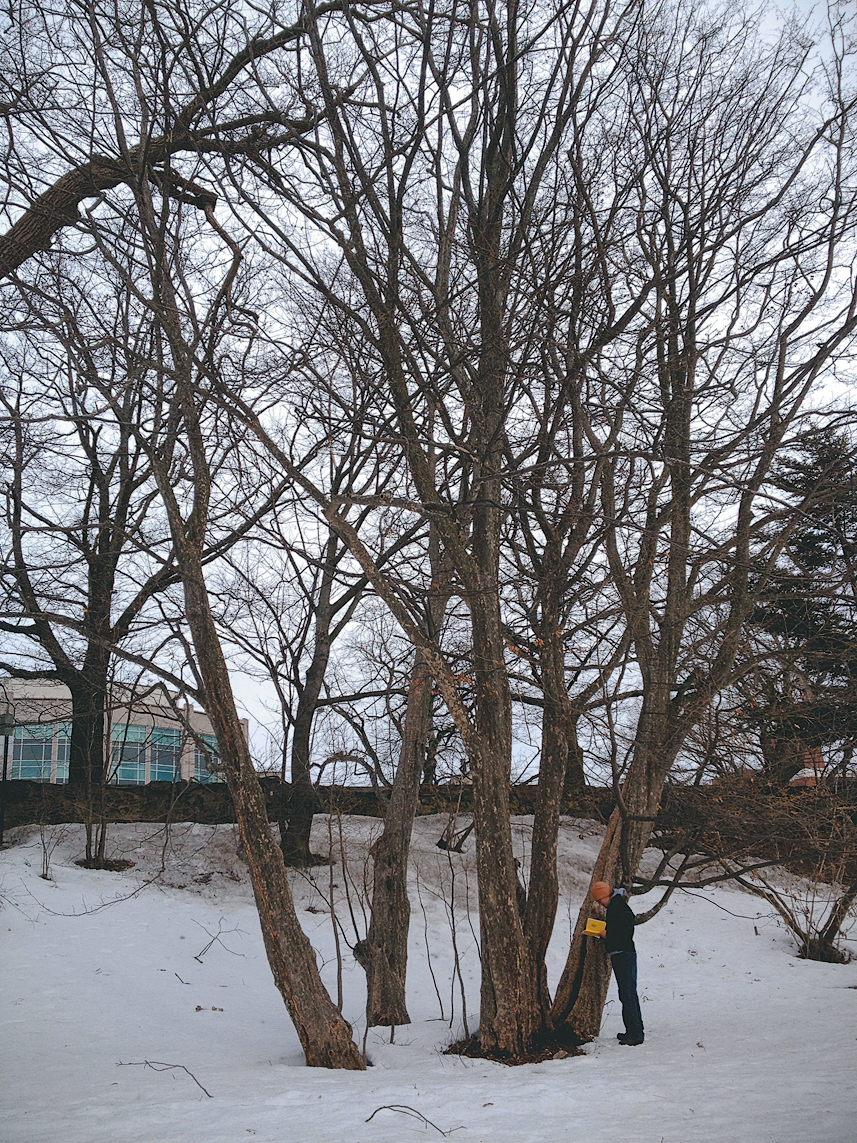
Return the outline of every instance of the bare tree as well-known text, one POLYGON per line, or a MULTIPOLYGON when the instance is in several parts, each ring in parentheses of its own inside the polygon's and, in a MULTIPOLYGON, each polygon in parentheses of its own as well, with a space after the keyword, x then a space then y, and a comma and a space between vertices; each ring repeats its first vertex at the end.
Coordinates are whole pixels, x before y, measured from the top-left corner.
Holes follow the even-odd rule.
MULTIPOLYGON (((258 99, 257 76, 267 58, 286 52, 307 33, 304 19, 283 26, 276 6, 254 8, 255 28, 248 28, 247 14, 233 12, 227 3, 204 7, 194 2, 153 6, 139 13, 138 22, 121 29, 111 8, 91 0, 82 6, 62 5, 50 9, 22 0, 10 8, 11 32, 4 38, 3 69, 10 131, 3 155, 13 223, 0 240, 0 274, 11 275, 76 222, 80 206, 120 186, 132 186, 143 170, 154 170, 176 157, 245 152, 256 156, 291 141, 296 134, 313 128, 315 120, 299 92, 280 87, 277 103, 258 99), (105 61, 138 53, 136 78, 158 87, 158 100, 150 106, 139 140, 127 139, 119 113, 126 91, 105 81, 105 61), (67 83, 59 103, 54 92, 55 75, 64 69, 91 76, 91 86, 67 83), (157 44, 172 66, 161 76, 139 49, 146 42, 157 44), (97 92, 95 103, 111 111, 92 117, 92 90, 97 92)), ((174 172, 176 191, 192 202, 212 201, 211 194, 174 172)))
MULTIPOLYGON (((37 293, 11 314, 4 356, 10 383, 1 398, 5 412, 7 483, 2 556, 4 602, 0 627, 8 636, 3 668, 15 678, 53 677, 67 686, 71 697, 69 784, 78 792, 90 823, 96 808, 99 787, 106 780, 108 695, 117 647, 140 663, 161 660, 164 677, 180 688, 186 684, 179 674, 169 671, 162 637, 153 646, 150 603, 178 580, 165 523, 155 506, 157 494, 148 458, 136 441, 131 428, 145 400, 133 361, 141 347, 124 336, 129 330, 129 310, 107 290, 101 290, 57 269, 52 296, 37 293), (106 339, 121 349, 107 361, 92 348, 106 339), (122 394, 112 409, 100 395, 105 382, 122 394)), ((95 860, 88 831, 87 860, 95 860)))
POLYGON ((370 20, 356 7, 338 20, 310 11, 308 60, 326 113, 323 127, 295 148, 276 171, 245 162, 239 180, 257 214, 255 235, 359 330, 385 380, 375 415, 386 440, 397 442, 407 461, 407 497, 414 512, 432 520, 470 614, 475 715, 471 721, 455 677, 399 586, 378 576, 369 549, 333 508, 329 516, 408 635, 423 649, 461 733, 473 777, 481 908, 483 988, 479 1039, 483 1051, 502 1054, 527 1052, 541 1025, 531 958, 518 907, 507 800, 513 727, 499 576, 502 523, 507 510, 506 476, 519 460, 528 428, 509 417, 536 342, 530 328, 532 292, 520 287, 516 269, 526 252, 542 193, 547 194, 579 96, 636 5, 596 12, 583 5, 555 10, 548 5, 528 13, 473 4, 463 24, 451 10, 370 20), (262 180, 338 249, 341 264, 317 263, 271 206, 270 192, 252 194, 253 178, 262 180), (361 98, 351 106, 338 98, 349 76, 363 73, 361 98), (432 464, 430 425, 436 415, 443 438, 440 464, 432 464), (549 65, 534 62, 549 43, 549 65), (325 49, 335 39, 336 55, 325 49))
MULTIPOLYGON (((211 530, 228 531, 246 464, 255 480, 308 497, 417 651, 393 831, 402 856, 412 810, 416 749, 425 726, 424 672, 429 671, 455 723, 472 772, 480 903, 482 978, 479 1051, 502 1057, 526 1054, 549 1023, 584 1040, 597 1033, 609 972, 601 945, 584 954, 581 917, 549 1020, 542 958, 555 911, 554 853, 559 801, 576 720, 563 641, 592 569, 622 616, 597 678, 633 671, 640 705, 628 761, 611 752, 618 803, 594 876, 632 883, 668 772, 714 696, 730 682, 747 615, 757 506, 777 451, 796 429, 804 401, 855 331, 853 109, 844 73, 850 47, 844 21, 834 26, 823 97, 807 76, 810 45, 792 25, 773 44, 754 37, 751 18, 677 2, 507 6, 475 0, 463 7, 306 6, 299 22, 250 41, 220 8, 191 52, 179 10, 146 9, 133 50, 98 8, 88 8, 66 70, 83 50, 113 115, 85 119, 92 98, 70 102, 81 154, 40 106, 40 81, 19 69, 18 120, 46 137, 64 171, 41 199, 29 188, 17 142, 6 155, 26 204, 3 249, 3 269, 29 275, 52 258, 23 260, 61 232, 81 259, 89 241, 145 310, 152 329, 150 422, 135 427, 166 512, 199 674, 239 816, 272 965, 312 1062, 359 1067, 345 1022, 331 1011, 299 929, 238 722, 203 570, 211 530), (274 348, 286 297, 303 363, 318 353, 320 310, 338 331, 345 385, 336 409, 359 408, 358 436, 378 467, 372 487, 337 486, 317 449, 336 447, 335 429, 288 438, 267 369, 253 371, 262 332, 274 348), (508 816, 513 718, 505 549, 511 522, 535 591, 529 618, 546 694, 538 838, 523 919, 508 816), (409 577, 385 565, 384 514, 393 509, 427 528, 448 579, 440 590, 418 544, 409 577), (249 241, 281 294, 263 318, 240 286, 249 241), (463 680, 433 601, 466 606, 471 673, 463 680), (73 230, 63 230, 65 204, 104 191, 73 230), (219 219, 212 183, 235 211, 219 219), (231 447, 235 419, 250 431, 231 447), (116 157, 104 176, 100 153, 116 157)), ((50 49, 65 50, 69 15, 57 17, 50 49)), ((612 695, 604 714, 615 730, 612 695)))
MULTIPOLYGON (((172 97, 171 83, 198 65, 203 75, 215 61, 189 51, 189 39, 168 23, 175 10, 145 9, 134 42, 125 39, 126 26, 90 8, 76 24, 77 40, 90 55, 98 88, 116 114, 96 123, 79 142, 93 155, 102 129, 113 135, 123 175, 117 194, 103 197, 85 227, 92 250, 85 255, 110 268, 121 290, 136 301, 149 332, 143 366, 148 388, 145 415, 134 419, 129 428, 148 459, 164 512, 184 594, 184 611, 194 650, 192 661, 217 738, 219 756, 231 791, 252 878, 269 964, 294 1022, 309 1065, 361 1069, 366 1066, 352 1040, 350 1028, 323 988, 312 948, 298 923, 281 854, 269 832, 266 806, 237 712, 206 584, 204 563, 210 532, 235 523, 230 501, 244 493, 243 465, 248 464, 216 403, 205 405, 212 379, 227 371, 240 377, 253 350, 247 343, 249 307, 232 298, 241 255, 215 221, 212 196, 200 190, 183 174, 170 168, 168 155, 148 148, 152 123, 161 122, 166 140, 185 131, 186 115, 172 97), (138 122, 145 144, 139 148, 126 139, 126 124, 138 122)), ((72 148, 64 133, 74 116, 70 109, 67 118, 48 122, 44 140, 68 157, 72 148)), ((120 395, 104 378, 99 391, 116 417, 120 395)), ((27 269, 31 280, 18 282, 22 291, 35 287, 40 265, 54 261, 48 254, 27 269)), ((257 496, 266 483, 254 461, 250 493, 257 496)), ((42 221, 46 206, 38 202, 25 219, 42 221)), ((64 60, 64 75, 74 73, 73 51, 64 60)), ((218 27, 206 47, 218 55, 218 27)), ((60 35, 50 45, 68 47, 60 35)))
MULTIPOLYGON (((761 493, 774 459, 819 377, 852 336, 857 322, 857 296, 850 266, 855 221, 851 173, 854 104, 843 95, 841 73, 846 47, 838 40, 827 101, 814 120, 805 101, 807 43, 789 27, 773 45, 760 44, 750 20, 714 21, 679 5, 652 13, 629 54, 624 138, 642 168, 636 237, 629 236, 628 263, 652 268, 657 284, 633 334, 623 373, 614 372, 615 395, 627 409, 621 444, 626 460, 602 470, 601 497, 607 557, 632 640, 643 693, 630 764, 617 788, 618 802, 593 877, 629 886, 652 828, 665 779, 688 735, 732 673, 751 603, 749 575, 761 493)), ((583 1040, 596 1036, 609 977, 602 949, 586 947, 583 909, 554 1004, 554 1020, 583 1040)))
MULTIPOLYGON (((150 453, 158 486, 166 508, 184 591, 187 623, 191 633, 208 712, 217 738, 219 754, 231 791, 244 850, 247 855, 266 948, 274 979, 289 1009, 309 1065, 363 1069, 364 1064, 351 1037, 351 1029, 329 997, 321 982, 312 948, 297 919, 280 848, 275 845, 268 829, 267 808, 238 718, 224 656, 205 582, 203 560, 212 489, 209 449, 200 403, 201 379, 212 375, 210 332, 239 263, 237 250, 224 287, 215 293, 211 309, 199 326, 207 332, 200 344, 187 343, 183 333, 183 315, 172 279, 175 269, 161 231, 164 208, 156 212, 147 185, 136 189, 143 230, 152 258, 152 303, 163 327, 163 359, 175 388, 170 408, 176 410, 188 444, 187 455, 191 476, 189 503, 185 508, 175 491, 170 470, 163 463, 156 444, 150 453)), ((188 309, 195 304, 185 291, 184 300, 188 309)))

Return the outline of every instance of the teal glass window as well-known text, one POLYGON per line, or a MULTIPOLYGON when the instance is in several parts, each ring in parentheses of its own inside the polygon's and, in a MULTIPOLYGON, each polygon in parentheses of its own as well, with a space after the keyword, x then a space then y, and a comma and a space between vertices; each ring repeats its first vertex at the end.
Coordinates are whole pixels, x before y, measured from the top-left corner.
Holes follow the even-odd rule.
POLYGON ((11 777, 15 779, 50 782, 51 776, 54 730, 54 723, 46 724, 26 724, 15 727, 12 756, 11 777))
POLYGON ((66 721, 57 725, 56 748, 56 776, 55 781, 59 784, 64 784, 68 782, 70 748, 71 724, 66 721))
POLYGON ((181 732, 177 729, 155 728, 151 729, 150 775, 149 781, 160 781, 173 782, 180 779, 181 732))
POLYGON ((197 741, 195 753, 194 779, 199 782, 215 782, 221 780, 220 775, 213 771, 213 767, 217 765, 219 758, 217 752, 217 742, 215 736, 203 734, 197 737, 209 750, 203 750, 197 741))
POLYGON ((148 737, 150 733, 150 727, 120 724, 113 727, 112 734, 112 755, 111 782, 122 785, 146 784, 146 758, 148 737))

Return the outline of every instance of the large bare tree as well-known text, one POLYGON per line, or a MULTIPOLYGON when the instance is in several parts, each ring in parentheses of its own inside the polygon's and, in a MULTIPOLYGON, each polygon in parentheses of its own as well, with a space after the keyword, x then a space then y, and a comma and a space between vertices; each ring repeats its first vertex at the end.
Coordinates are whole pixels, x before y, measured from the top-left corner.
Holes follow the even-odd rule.
MULTIPOLYGON (((807 43, 789 27, 774 43, 762 43, 753 21, 737 16, 727 21, 674 4, 651 15, 628 51, 622 141, 642 171, 637 225, 627 244, 628 288, 635 289, 635 273, 655 274, 655 283, 623 359, 603 362, 604 375, 624 412, 621 436, 602 445, 622 452, 621 464, 602 467, 601 498, 607 559, 632 641, 642 694, 628 769, 616 783, 619 803, 592 876, 629 887, 651 831, 666 777, 711 699, 730 679, 752 602, 749 589, 753 539, 764 513, 762 491, 778 449, 798 427, 800 414, 815 384, 857 329, 857 286, 853 273, 855 206, 853 174, 854 101, 844 95, 845 43, 834 34, 831 85, 809 96, 806 68, 807 43)), ((609 975, 601 946, 583 938, 584 906, 554 1004, 553 1019, 584 1040, 597 1035, 609 975)))
MULTIPOLYGON (((64 76, 72 77, 85 59, 107 115, 86 116, 93 99, 71 86, 66 107, 43 114, 35 88, 22 89, 16 112, 32 140, 40 126, 39 145, 67 164, 79 148, 88 150, 85 193, 108 191, 77 229, 86 246, 75 250, 82 266, 88 258, 113 275, 117 291, 133 300, 136 318, 146 327, 147 337, 135 346, 136 364, 146 387, 144 406, 126 425, 152 471, 183 589, 185 619, 193 644, 192 665, 218 740, 218 752, 234 801, 271 967, 310 1065, 361 1069, 366 1066, 351 1038, 351 1030, 323 987, 312 949, 297 920, 281 852, 270 835, 265 802, 238 715, 205 579, 205 558, 211 533, 234 526, 236 498, 265 496, 265 472, 243 453, 218 405, 205 400, 213 379, 228 371, 234 384, 253 355, 247 340, 249 306, 238 303, 234 288, 241 255, 234 246, 218 257, 222 234, 213 213, 214 197, 170 165, 172 137, 187 140, 188 106, 205 115, 215 95, 233 94, 222 68, 233 78, 254 62, 259 44, 247 43, 242 23, 233 25, 226 8, 189 18, 192 37, 182 23, 186 10, 151 7, 130 27, 94 6, 57 14, 44 50, 62 56, 64 76), (104 185, 92 186, 93 160, 105 139, 111 139, 120 176, 104 185), (204 76, 216 77, 202 99, 197 92, 204 76), (224 66, 224 41, 238 51, 224 66), (128 138, 131 124, 137 124, 139 142, 128 138), (182 87, 191 88, 190 105, 182 97, 182 87)), ((43 250, 62 212, 38 197, 13 227, 3 254, 7 273, 34 249, 43 250)), ((117 419, 122 420, 122 394, 129 380, 97 372, 90 379, 117 419)), ((55 264, 51 253, 32 259, 14 282, 19 295, 36 298, 44 268, 55 264)), ((258 114, 217 122, 215 133, 258 126, 258 114)), ((102 361, 115 355, 116 341, 108 330, 99 349, 102 361)), ((21 65, 34 67, 32 40, 21 65)), ((20 157, 13 146, 5 152, 9 162, 20 157)), ((22 32, 32 33, 36 10, 22 32)))
MULTIPOLYGON (((398 14, 377 21, 356 6, 339 18, 309 9, 307 61, 326 114, 322 125, 270 169, 248 159, 241 164, 240 184, 255 212, 254 235, 358 330, 373 349, 384 384, 376 399, 378 433, 398 446, 407 464, 406 490, 413 511, 432 521, 469 614, 475 712, 472 720, 440 647, 413 613, 401 586, 369 569, 372 553, 331 503, 331 518, 408 634, 425 652, 459 728, 473 773, 482 938, 482 1000, 479 1041, 486 1053, 517 1054, 529 1050, 542 1025, 531 953, 518 908, 508 800, 512 739, 512 713, 500 579, 501 534, 509 500, 509 479, 528 454, 531 423, 512 414, 536 355, 539 325, 527 257, 574 117, 588 96, 599 63, 612 72, 610 50, 618 50, 617 29, 634 19, 637 6, 500 8, 471 4, 462 22, 455 10, 398 14), (288 219, 295 210, 307 217, 312 245, 303 245, 288 219), (363 79, 353 106, 339 99, 355 74, 363 79), (341 262, 314 257, 322 234, 341 262)), ((619 329, 629 319, 613 315, 619 329)))
MULTIPOLYGON (((10 102, 25 130, 5 154, 22 209, 0 252, 5 272, 30 275, 28 256, 58 235, 78 258, 98 254, 142 300, 157 332, 149 365, 160 408, 159 425, 139 430, 166 511, 203 684, 247 845, 270 957, 309 1059, 358 1067, 346 1029, 325 1005, 273 854, 251 762, 239 730, 202 565, 218 495, 233 495, 212 441, 226 440, 234 417, 262 447, 252 464, 309 498, 418 651, 395 829, 404 838, 413 804, 413 757, 424 721, 421 679, 430 672, 457 726, 474 781, 482 959, 480 1050, 498 1056, 526 1054, 549 1022, 581 1039, 596 1034, 609 972, 600 945, 586 955, 579 925, 550 1015, 543 957, 555 910, 555 843, 560 795, 577 711, 568 690, 567 635, 591 568, 624 625, 599 662, 602 686, 630 646, 640 700, 629 766, 614 758, 618 802, 594 876, 630 882, 645 847, 665 778, 712 696, 729 681, 749 602, 747 589, 756 503, 775 456, 815 384, 854 334, 853 101, 845 77, 848 36, 835 25, 824 85, 810 77, 811 44, 791 25, 770 43, 755 35, 753 19, 681 3, 304 6, 300 19, 247 38, 225 9, 192 23, 194 51, 181 24, 185 9, 146 8, 134 43, 95 6, 49 20, 66 68, 83 53, 112 113, 92 117, 90 93, 69 102, 63 132, 42 105, 32 37, 17 54, 19 88, 10 102), (314 459, 318 445, 336 450, 335 433, 316 433, 308 464, 285 437, 269 382, 251 363, 263 330, 274 353, 286 305, 295 331, 306 317, 324 308, 346 347, 341 365, 382 476, 372 489, 337 486, 314 459), (523 559, 535 589, 529 614, 544 693, 543 771, 529 902, 521 918, 508 808, 514 724, 505 572, 523 559), (439 563, 423 562, 408 579, 383 566, 386 535, 379 521, 392 509, 429 528, 439 563), (454 671, 437 613, 425 605, 447 568, 440 593, 468 608, 469 683, 454 671), (18 146, 53 150, 56 182, 35 194, 18 146), (266 260, 253 310, 238 284, 251 259, 266 260), (94 197, 85 219, 69 225, 67 203, 94 197), (298 990, 284 950, 294 948, 307 993, 298 990), (132 235, 133 268, 115 251, 132 235), (515 555, 504 560, 504 543, 515 535, 515 555)), ((317 323, 304 320, 303 359, 313 359, 317 323)))

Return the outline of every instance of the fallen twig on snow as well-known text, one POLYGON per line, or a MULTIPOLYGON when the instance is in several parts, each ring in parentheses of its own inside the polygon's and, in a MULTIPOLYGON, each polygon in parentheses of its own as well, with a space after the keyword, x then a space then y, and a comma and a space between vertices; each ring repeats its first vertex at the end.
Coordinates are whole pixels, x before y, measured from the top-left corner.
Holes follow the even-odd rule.
POLYGON ((208 1098, 214 1098, 192 1073, 183 1065, 166 1063, 159 1061, 141 1061, 124 1063, 120 1060, 116 1066, 141 1066, 150 1068, 156 1072, 178 1069, 185 1071, 188 1076, 192 1079, 208 1098))
POLYGON ((223 931, 222 926, 225 918, 221 917, 218 923, 218 933, 212 934, 204 925, 192 918, 193 923, 197 924, 211 939, 194 957, 199 963, 203 963, 202 958, 212 947, 215 943, 219 943, 224 950, 236 956, 244 957, 244 954, 231 950, 224 944, 220 938, 224 935, 228 935, 235 932, 244 933, 238 926, 232 929, 223 931))
POLYGON ((435 1124, 429 1120, 421 1113, 407 1105, 382 1105, 373 1112, 364 1122, 369 1123, 380 1110, 389 1110, 409 1115, 420 1120, 425 1124, 434 1128, 445 1137, 454 1131, 462 1128, 455 1128, 448 1131, 444 1131, 435 1124))

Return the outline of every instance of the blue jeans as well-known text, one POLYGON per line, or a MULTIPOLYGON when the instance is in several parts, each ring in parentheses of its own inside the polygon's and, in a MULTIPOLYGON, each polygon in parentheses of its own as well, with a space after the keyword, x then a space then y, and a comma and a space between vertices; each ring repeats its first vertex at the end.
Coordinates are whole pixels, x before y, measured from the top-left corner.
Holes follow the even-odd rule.
POLYGON ((616 979, 626 1033, 631 1039, 642 1040, 644 1035, 643 1024, 637 990, 637 961, 636 952, 617 952, 610 954, 611 965, 616 979))

